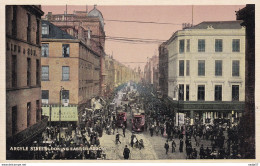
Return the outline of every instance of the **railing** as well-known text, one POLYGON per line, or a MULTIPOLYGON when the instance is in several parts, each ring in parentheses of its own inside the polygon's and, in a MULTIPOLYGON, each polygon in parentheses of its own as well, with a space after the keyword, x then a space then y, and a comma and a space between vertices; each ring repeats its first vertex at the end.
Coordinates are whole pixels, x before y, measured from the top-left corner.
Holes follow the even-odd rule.
POLYGON ((44 116, 41 121, 33 125, 18 133, 11 137, 7 138, 7 145, 14 146, 16 146, 24 144, 27 142, 29 142, 32 138, 36 136, 40 133, 47 127, 48 117, 49 116, 44 116))

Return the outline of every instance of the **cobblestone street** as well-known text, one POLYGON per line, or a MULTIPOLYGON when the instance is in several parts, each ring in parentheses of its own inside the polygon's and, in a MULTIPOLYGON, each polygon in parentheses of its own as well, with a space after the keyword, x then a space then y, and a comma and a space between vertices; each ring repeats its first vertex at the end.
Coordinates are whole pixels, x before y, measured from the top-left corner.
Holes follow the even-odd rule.
MULTIPOLYGON (((131 133, 129 130, 126 130, 126 136, 125 138, 121 135, 120 140, 122 142, 117 145, 115 143, 115 135, 108 135, 104 133, 102 137, 100 139, 102 147, 104 147, 107 158, 105 159, 112 160, 123 160, 123 151, 126 144, 129 148, 131 152, 130 159, 133 160, 146 160, 167 159, 186 159, 186 153, 185 148, 183 152, 181 154, 179 151, 179 139, 175 139, 176 147, 176 151, 172 154, 171 141, 169 143, 170 146, 169 151, 167 155, 165 153, 164 145, 166 141, 166 138, 165 138, 160 135, 151 137, 148 132, 141 133, 137 134, 136 135, 138 139, 143 139, 145 148, 140 150, 136 148, 132 148, 130 145, 130 141, 131 133)), ((210 141, 205 140, 201 140, 201 142, 204 146, 205 147, 209 146, 210 148, 210 141)), ((195 146, 195 141, 196 140, 192 139, 192 143, 193 147, 195 147, 199 155, 199 152, 200 146, 195 146)), ((122 129, 118 129, 120 135, 121 133, 122 135, 122 129)), ((184 144, 184 148, 185 146, 185 142, 184 144)))

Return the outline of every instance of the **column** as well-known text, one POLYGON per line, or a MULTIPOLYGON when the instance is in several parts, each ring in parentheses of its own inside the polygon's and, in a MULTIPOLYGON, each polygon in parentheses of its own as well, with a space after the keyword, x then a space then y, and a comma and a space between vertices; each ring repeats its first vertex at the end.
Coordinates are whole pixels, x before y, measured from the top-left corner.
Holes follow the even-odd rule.
POLYGON ((210 120, 210 124, 213 124, 214 117, 213 112, 210 112, 210 116, 211 116, 210 120))
POLYGON ((203 124, 205 124, 206 112, 204 112, 203 115, 202 119, 203 117, 203 124))
POLYGON ((194 111, 192 110, 190 110, 190 125, 193 125, 194 123, 194 111))

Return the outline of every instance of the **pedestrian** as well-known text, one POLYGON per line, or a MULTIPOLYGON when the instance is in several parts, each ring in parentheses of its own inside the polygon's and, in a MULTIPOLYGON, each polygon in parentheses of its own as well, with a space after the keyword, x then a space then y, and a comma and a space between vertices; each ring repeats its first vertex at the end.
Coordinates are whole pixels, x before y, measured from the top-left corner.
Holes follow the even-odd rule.
POLYGON ((180 143, 179 150, 181 152, 183 152, 183 141, 184 140, 180 139, 180 143))
POLYGON ((205 158, 205 154, 203 146, 203 143, 200 148, 200 154, 199 152, 200 158, 200 159, 204 159, 205 158))
POLYGON ((120 135, 117 131, 116 138, 116 143, 117 145, 119 141, 120 143, 121 145, 120 136, 119 138, 120 135))
POLYGON ((151 138, 153 135, 153 129, 154 131, 153 126, 151 126, 150 128, 150 132, 151 138))
POLYGON ((124 124, 122 127, 123 133, 124 138, 125 136, 125 132, 126 128, 124 124))
POLYGON ((196 148, 194 148, 192 153, 192 157, 193 159, 197 159, 197 152, 196 148))
POLYGON ((169 147, 168 140, 167 140, 164 146, 164 147, 166 150, 166 154, 168 154, 169 147))
POLYGON ((172 153, 175 152, 176 143, 175 142, 173 138, 172 143, 172 153))
POLYGON ((130 150, 127 146, 126 144, 123 152, 124 159, 129 159, 130 150))
POLYGON ((133 149, 134 140, 135 136, 132 132, 131 139, 131 146, 133 149))

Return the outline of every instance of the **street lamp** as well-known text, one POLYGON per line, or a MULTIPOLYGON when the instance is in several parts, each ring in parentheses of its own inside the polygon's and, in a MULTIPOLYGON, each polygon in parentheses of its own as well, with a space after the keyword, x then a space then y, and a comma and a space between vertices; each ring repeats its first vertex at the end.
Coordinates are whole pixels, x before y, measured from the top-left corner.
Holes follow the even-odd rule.
POLYGON ((62 96, 62 92, 64 89, 64 88, 62 85, 60 91, 60 95, 59 108, 59 142, 60 144, 61 134, 61 110, 62 96))

